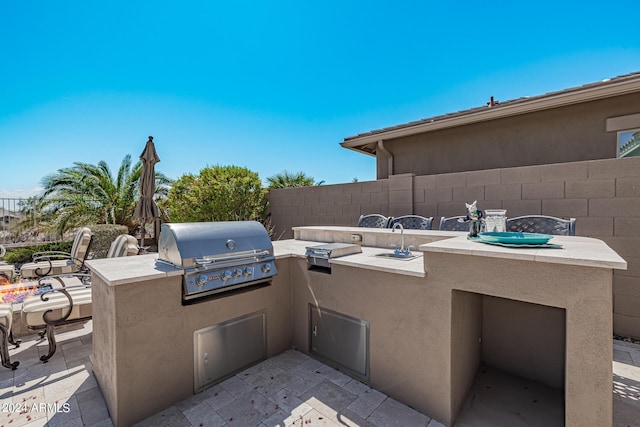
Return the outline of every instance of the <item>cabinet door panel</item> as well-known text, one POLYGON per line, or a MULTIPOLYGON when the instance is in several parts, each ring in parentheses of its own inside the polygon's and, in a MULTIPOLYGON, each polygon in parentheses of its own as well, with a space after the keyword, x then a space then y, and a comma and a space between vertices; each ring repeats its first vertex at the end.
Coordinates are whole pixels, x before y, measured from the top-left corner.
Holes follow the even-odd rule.
POLYGON ((369 322, 339 313, 310 305, 310 353, 333 363, 339 368, 345 368, 353 374, 364 379, 368 379, 369 322))
POLYGON ((195 358, 194 385, 195 392, 201 391, 206 387, 238 371, 248 367, 267 358, 266 328, 266 313, 261 311, 220 323, 194 332, 194 354, 195 358))

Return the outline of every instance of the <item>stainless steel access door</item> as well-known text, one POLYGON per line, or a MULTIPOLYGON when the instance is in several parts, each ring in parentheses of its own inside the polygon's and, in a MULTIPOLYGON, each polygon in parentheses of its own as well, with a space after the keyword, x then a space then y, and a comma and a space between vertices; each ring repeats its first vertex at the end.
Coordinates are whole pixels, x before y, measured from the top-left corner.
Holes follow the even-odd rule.
POLYGON ((369 322, 309 304, 310 334, 309 344, 311 354, 333 366, 363 380, 368 381, 369 377, 369 322))
POLYGON ((267 358, 266 327, 266 314, 264 310, 226 321, 194 332, 194 392, 200 392, 209 385, 219 381, 232 374, 267 358))

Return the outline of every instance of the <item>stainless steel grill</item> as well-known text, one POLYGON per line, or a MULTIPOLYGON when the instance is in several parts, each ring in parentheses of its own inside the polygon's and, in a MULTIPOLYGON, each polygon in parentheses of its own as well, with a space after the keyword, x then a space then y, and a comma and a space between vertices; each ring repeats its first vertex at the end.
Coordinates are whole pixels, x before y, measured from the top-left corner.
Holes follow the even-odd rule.
POLYGON ((233 221, 231 222, 179 223, 162 224, 158 247, 159 260, 184 270, 182 299, 184 303, 190 303, 207 296, 267 282, 278 273, 274 262, 273 247, 269 236, 263 225, 255 221, 233 221))

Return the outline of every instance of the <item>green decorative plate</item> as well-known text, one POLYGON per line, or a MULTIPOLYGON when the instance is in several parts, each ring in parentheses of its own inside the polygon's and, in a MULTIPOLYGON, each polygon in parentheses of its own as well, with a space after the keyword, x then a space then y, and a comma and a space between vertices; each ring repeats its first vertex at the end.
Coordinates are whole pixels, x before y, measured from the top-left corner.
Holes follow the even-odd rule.
POLYGON ((498 243, 514 245, 545 245, 553 236, 544 234, 517 232, 483 232, 478 234, 479 239, 488 243, 498 243))

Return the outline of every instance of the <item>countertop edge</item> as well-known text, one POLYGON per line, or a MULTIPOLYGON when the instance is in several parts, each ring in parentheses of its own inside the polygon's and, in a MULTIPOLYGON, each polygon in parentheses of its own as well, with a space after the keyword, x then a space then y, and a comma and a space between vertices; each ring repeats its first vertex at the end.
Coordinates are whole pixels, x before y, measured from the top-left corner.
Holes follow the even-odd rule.
POLYGON ((86 265, 89 267, 90 271, 107 284, 111 286, 123 285, 137 282, 145 280, 150 280, 183 275, 183 270, 170 266, 170 265, 157 262, 157 254, 147 254, 134 256, 115 258, 105 258, 86 261, 86 265), (114 266, 119 267, 114 270, 114 266))
MULTIPOLYGON (((376 254, 389 252, 389 249, 366 246, 362 246, 362 252, 330 260, 332 264, 416 277, 426 277, 424 256, 430 252, 509 259, 524 261, 623 270, 627 269, 627 263, 601 239, 582 237, 554 236, 554 242, 562 245, 565 249, 510 248, 483 244, 469 241, 465 236, 459 235, 419 245, 419 249, 424 255, 412 260, 402 260, 374 258, 376 254)), ((112 286, 128 284, 144 280, 150 280, 183 275, 183 270, 157 261, 158 254, 147 254, 129 257, 89 260, 86 263, 90 270, 106 283, 112 286)), ((275 260, 290 258, 305 258, 306 247, 322 244, 324 242, 290 239, 273 242, 275 260)))
POLYGON ((568 265, 626 270, 627 262, 601 240, 587 237, 565 236, 556 236, 553 243, 557 243, 563 246, 563 249, 542 248, 510 248, 469 241, 466 237, 456 237, 420 245, 419 249, 424 252, 446 253, 464 255, 488 257, 568 265))

